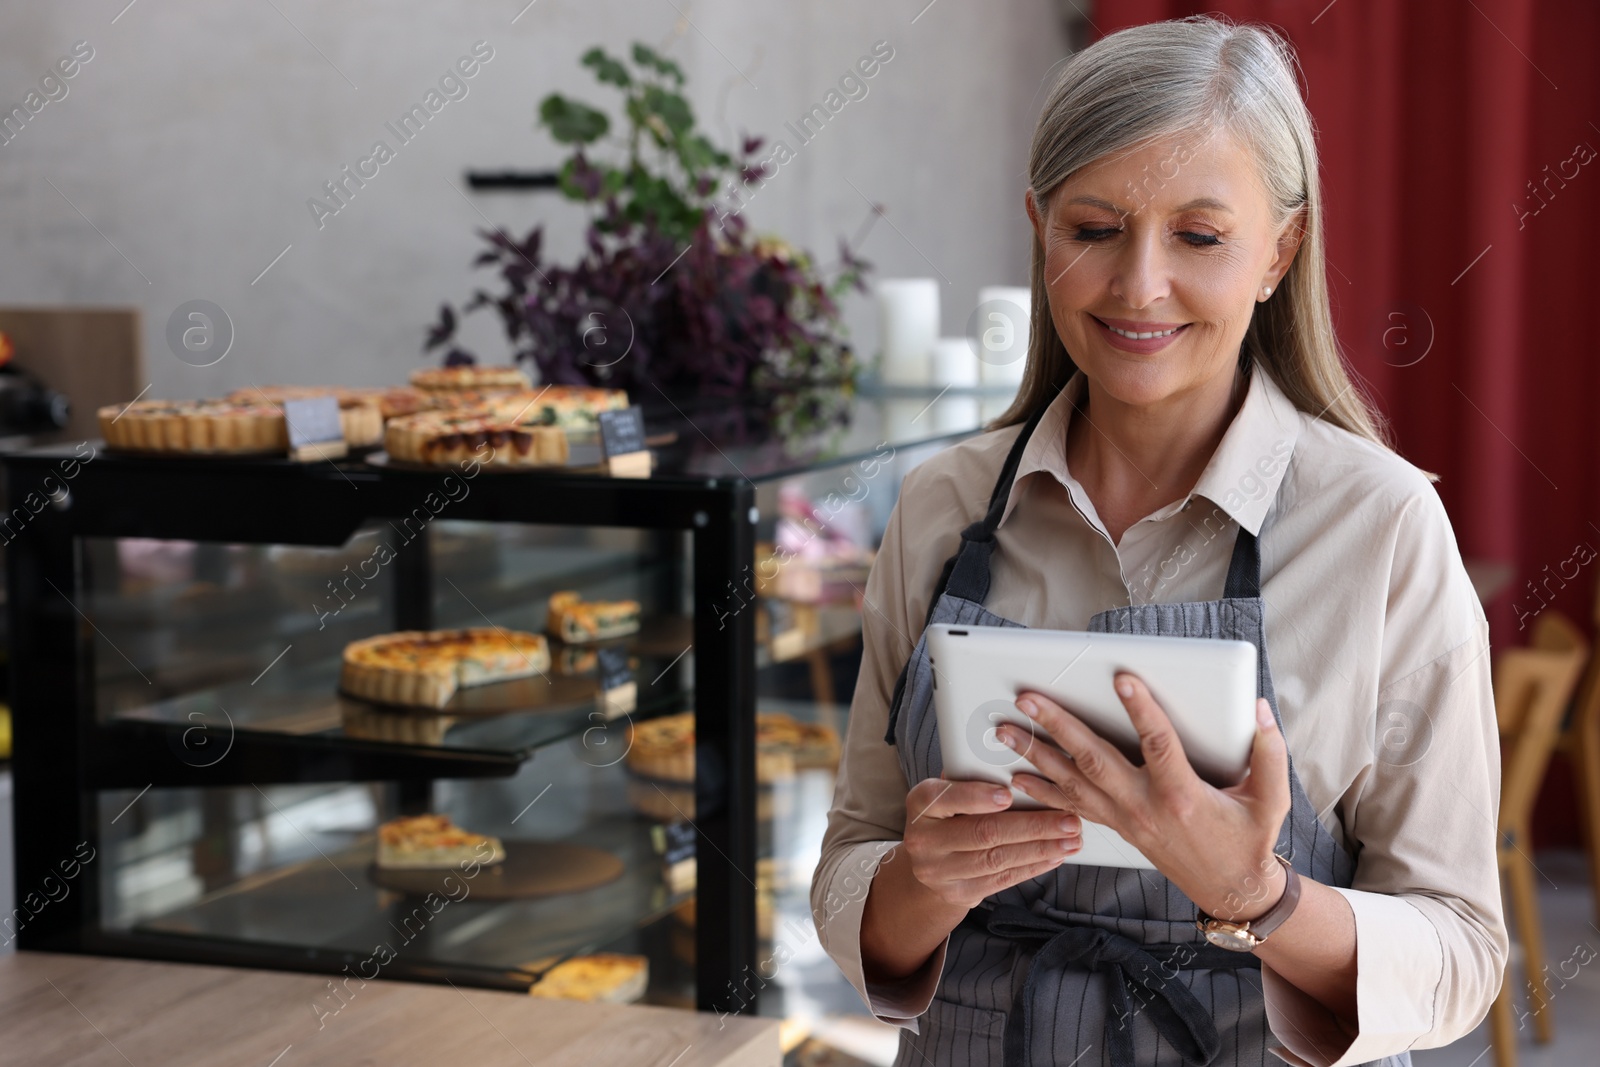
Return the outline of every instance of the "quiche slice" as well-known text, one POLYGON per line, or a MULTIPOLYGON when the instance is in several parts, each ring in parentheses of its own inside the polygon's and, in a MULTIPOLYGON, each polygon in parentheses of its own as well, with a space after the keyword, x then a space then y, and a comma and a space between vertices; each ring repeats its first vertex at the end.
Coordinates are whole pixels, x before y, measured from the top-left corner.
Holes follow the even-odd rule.
POLYGON ((378 444, 382 440, 383 417, 382 407, 377 399, 363 391, 338 387, 298 386, 263 386, 237 389, 227 397, 229 401, 245 404, 256 402, 280 405, 287 400, 300 400, 327 395, 334 396, 339 404, 341 427, 347 444, 352 447, 368 447, 378 444))
POLYGON ((487 866, 503 861, 506 854, 502 842, 496 838, 467 831, 456 826, 446 815, 426 814, 392 820, 378 827, 377 867, 391 869, 406 869, 448 867, 471 861, 487 866))
POLYGON ((480 391, 525 390, 530 387, 530 379, 521 369, 508 366, 464 365, 417 369, 410 374, 410 384, 419 389, 430 391, 454 391, 465 390, 480 391))
POLYGON ((510 416, 497 415, 487 406, 424 412, 389 419, 384 428, 385 449, 390 456, 403 461, 431 465, 455 465, 474 460, 486 465, 519 467, 562 466, 568 462, 569 450, 565 432, 558 427, 520 424, 510 416))
MULTIPOLYGON (((529 990, 530 995, 543 998, 615 1003, 629 1003, 642 997, 649 985, 648 957, 609 953, 598 954, 570 958, 550 969, 529 990)), ((545 961, 536 961, 528 967, 538 969, 545 961)))
POLYGON ((486 627, 455 630, 407 631, 380 635, 350 643, 344 650, 340 689, 349 696, 385 703, 443 708, 458 689, 544 673, 550 666, 549 644, 543 635, 486 627))
POLYGON ((628 397, 624 390, 579 386, 549 385, 522 392, 505 393, 487 400, 497 413, 513 418, 522 423, 558 426, 568 431, 593 432, 598 430, 600 412, 628 408, 628 397))
MULTIPOLYGON (((688 711, 630 724, 629 747, 625 759, 627 768, 639 777, 675 782, 693 782, 695 778, 695 712, 688 711)), ((762 712, 757 714, 757 781, 765 783, 792 778, 799 767, 799 756, 812 731, 827 731, 837 740, 837 734, 826 727, 811 727, 783 714, 762 712)))
POLYGON ((556 592, 549 597, 547 631, 572 645, 604 640, 638 632, 640 625, 640 603, 633 600, 609 601, 584 601, 577 591, 556 592))

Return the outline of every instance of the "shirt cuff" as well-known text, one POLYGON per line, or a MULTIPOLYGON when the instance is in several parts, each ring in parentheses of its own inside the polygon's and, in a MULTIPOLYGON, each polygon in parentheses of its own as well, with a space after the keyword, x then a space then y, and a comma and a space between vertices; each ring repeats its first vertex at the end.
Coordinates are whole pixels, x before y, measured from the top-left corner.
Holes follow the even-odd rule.
POLYGON ((1272 1032, 1286 1047, 1272 1050, 1283 1060, 1298 1067, 1345 1067, 1379 1060, 1407 1051, 1434 1028, 1435 1003, 1444 968, 1443 947, 1430 919, 1402 897, 1332 887, 1346 898, 1355 917, 1357 962, 1357 1026, 1352 1033, 1332 1012, 1262 963, 1262 977, 1267 1016, 1272 1032))
POLYGON ((820 901, 813 900, 815 920, 823 946, 878 1020, 919 1033, 916 1021, 928 1008, 941 977, 948 944, 947 936, 918 972, 892 983, 869 982, 865 977, 860 948, 860 928, 871 881, 882 861, 901 841, 860 842, 846 849, 832 868, 820 901))

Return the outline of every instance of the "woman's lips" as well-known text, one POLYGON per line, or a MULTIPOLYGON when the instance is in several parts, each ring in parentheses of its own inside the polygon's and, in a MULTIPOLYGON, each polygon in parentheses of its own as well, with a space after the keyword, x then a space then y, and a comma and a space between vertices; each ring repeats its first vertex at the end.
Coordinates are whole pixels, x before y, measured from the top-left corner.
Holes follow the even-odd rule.
POLYGON ((1141 354, 1151 354, 1162 350, 1182 336, 1190 324, 1156 323, 1141 323, 1124 320, 1105 320, 1093 316, 1101 335, 1111 346, 1121 350, 1141 354), (1164 335, 1145 338, 1135 338, 1126 336, 1116 330, 1146 333, 1165 331, 1164 335))

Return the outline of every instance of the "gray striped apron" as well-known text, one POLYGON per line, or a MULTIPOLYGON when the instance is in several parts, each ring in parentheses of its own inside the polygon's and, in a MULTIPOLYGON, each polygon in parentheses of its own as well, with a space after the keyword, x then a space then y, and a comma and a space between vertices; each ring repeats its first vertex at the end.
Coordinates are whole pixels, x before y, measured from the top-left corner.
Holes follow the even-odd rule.
MULTIPOLYGON (((903 1029, 896 1067, 981 1067, 1215 1065, 1278 1067, 1282 1061, 1268 1055, 1269 1034, 1257 956, 1211 946, 1193 925, 1197 907, 1157 871, 1069 865, 990 896, 951 933, 943 973, 916 1035, 903 1029)), ((1093 615, 1088 631, 1250 640, 1258 649, 1258 690, 1278 713, 1264 638, 1257 537, 1241 527, 1220 600, 1116 607, 1093 615)), ((1025 424, 1006 459, 985 517, 963 530, 959 549, 946 563, 926 621, 973 626, 1021 626, 984 609, 994 537, 1023 449, 1044 409, 1025 424)), ((896 683, 885 741, 895 744, 908 784, 941 775, 942 766, 925 633, 896 683)), ((1353 858, 1320 824, 1290 760, 1292 803, 1276 847, 1302 875, 1339 888, 1352 884, 1353 858)), ((1409 1053, 1377 1062, 1382 1067, 1410 1067, 1409 1053)))

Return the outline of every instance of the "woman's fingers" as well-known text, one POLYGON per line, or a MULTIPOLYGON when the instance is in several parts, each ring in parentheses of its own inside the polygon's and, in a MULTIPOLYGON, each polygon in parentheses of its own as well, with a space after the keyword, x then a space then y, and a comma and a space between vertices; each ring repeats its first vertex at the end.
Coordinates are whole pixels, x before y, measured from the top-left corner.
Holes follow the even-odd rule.
MULTIPOLYGON (((1043 840, 1034 840, 980 850, 948 852, 936 865, 939 876, 945 881, 956 883, 1005 877, 1010 872, 1041 867, 1047 869, 1082 848, 1081 830, 1070 835, 1043 840)), ((1016 884, 1014 880, 1005 884, 1016 884)))
POLYGON ((1052 808, 1069 813, 1076 813, 1077 809, 1073 803, 1053 780, 1025 772, 1017 772, 1013 777, 1012 784, 1033 799, 1052 808))
POLYGON ((1178 735, 1169 718, 1141 679, 1129 672, 1120 672, 1114 679, 1115 688, 1138 736, 1145 763, 1153 779, 1173 784, 1189 784, 1189 780, 1197 777, 1187 758, 1178 735))
MULTIPOLYGON (((1049 763, 1047 774, 1058 782, 1069 797, 1073 794, 1062 776, 1076 775, 1080 780, 1085 779, 1111 798, 1120 802, 1130 800, 1137 794, 1134 786, 1135 768, 1117 749, 1103 740, 1076 717, 1046 696, 1029 692, 1017 697, 1017 706, 1049 734, 1059 747, 1060 752, 1035 744, 1027 759, 1042 771, 1047 769, 1038 762, 1043 759, 1049 763)), ((1027 737, 1024 731, 1012 727, 1013 732, 1004 738, 1019 753, 1027 748, 1027 737)))
MULTIPOLYGON (((962 893, 971 899, 980 900, 995 893, 1046 874, 1060 866, 1064 859, 1070 856, 1072 852, 1064 852, 1057 856, 1029 865, 1012 868, 999 873, 961 883, 959 887, 962 893)), ((1075 845, 1072 851, 1076 852, 1082 845, 1075 845)))
POLYGON ((1263 698, 1257 700, 1257 716, 1258 728, 1253 743, 1249 773, 1245 780, 1230 790, 1253 799, 1270 815, 1274 815, 1279 822, 1291 804, 1286 744, 1278 727, 1269 703, 1263 698))
POLYGON ((909 791, 907 797, 907 814, 908 826, 924 818, 943 819, 957 815, 988 814, 1009 809, 1012 799, 1009 789, 988 782, 947 780, 942 778, 929 778, 920 782, 909 791))
POLYGON ((1081 834, 1081 821, 1077 816, 1056 810, 1043 811, 1010 811, 987 815, 975 815, 951 821, 943 830, 951 849, 957 851, 984 851, 1011 845, 1057 839, 1067 836, 1081 834))

